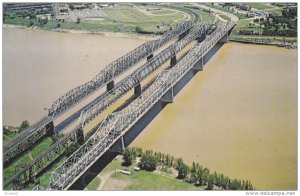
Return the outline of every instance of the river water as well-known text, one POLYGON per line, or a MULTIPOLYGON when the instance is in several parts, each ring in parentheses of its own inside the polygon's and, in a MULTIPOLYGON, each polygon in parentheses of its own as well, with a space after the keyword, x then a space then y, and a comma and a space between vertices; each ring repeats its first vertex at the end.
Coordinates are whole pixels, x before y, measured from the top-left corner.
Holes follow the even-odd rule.
POLYGON ((267 46, 248 45, 233 43, 229 43, 224 45, 206 65, 203 72, 199 72, 175 98, 174 103, 166 106, 163 110, 134 141, 131 145, 171 154, 182 158, 190 165, 194 160, 214 171, 221 172, 230 177, 250 180, 257 189, 268 189, 272 190, 285 189, 296 189, 297 185, 297 52, 277 47, 267 46))
MULTIPOLYGON (((198 162, 214 171, 221 172, 232 178, 249 179, 257 189, 296 189, 297 179, 297 52, 275 47, 229 43, 224 45, 206 65, 203 72, 199 72, 176 97, 174 103, 167 106, 146 128, 131 145, 172 154, 177 157, 182 157, 186 163, 198 162)), ((3 28, 3 97, 3 123, 10 125, 19 125, 22 120, 27 119, 32 122, 42 115, 44 107, 50 106, 53 101, 68 90, 90 79, 106 65, 118 57, 146 41, 139 39, 108 37, 98 35, 55 33, 46 31, 3 28)))
POLYGON ((111 37, 94 34, 61 33, 39 30, 34 30, 3 28, 3 65, 2 69, 3 75, 3 123, 6 125, 12 125, 16 126, 26 119, 31 123, 35 122, 46 112, 44 108, 50 107, 54 100, 73 88, 90 80, 102 69, 114 60, 147 41, 146 40, 129 38, 111 37))

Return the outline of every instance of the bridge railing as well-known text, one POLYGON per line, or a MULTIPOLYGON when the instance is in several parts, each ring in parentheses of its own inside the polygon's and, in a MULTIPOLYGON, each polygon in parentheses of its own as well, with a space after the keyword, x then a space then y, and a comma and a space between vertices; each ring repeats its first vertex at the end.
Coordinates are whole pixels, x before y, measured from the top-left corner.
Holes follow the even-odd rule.
POLYGON ((92 80, 69 91, 54 102, 48 112, 48 115, 53 117, 59 115, 67 110, 77 103, 85 98, 89 95, 96 90, 109 82, 126 71, 130 67, 151 54, 156 50, 165 44, 169 41, 192 27, 192 22, 184 22, 172 30, 166 33, 160 38, 156 40, 148 42, 142 45, 111 63, 98 73, 92 80))
POLYGON ((189 53, 172 68, 161 73, 150 87, 127 107, 120 111, 107 116, 107 117, 92 136, 88 139, 86 143, 82 146, 57 168, 52 173, 48 189, 63 189, 67 187, 89 167, 107 150, 144 114, 182 77, 192 68, 195 63, 206 54, 211 47, 223 37, 232 26, 229 22, 218 28, 201 43, 193 47, 189 53))

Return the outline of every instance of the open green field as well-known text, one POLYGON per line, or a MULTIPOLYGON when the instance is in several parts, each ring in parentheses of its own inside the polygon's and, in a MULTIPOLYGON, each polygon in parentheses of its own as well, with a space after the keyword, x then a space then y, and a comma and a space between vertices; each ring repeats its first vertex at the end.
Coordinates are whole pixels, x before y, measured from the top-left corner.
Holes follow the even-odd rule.
POLYGON ((227 7, 216 6, 215 4, 209 3, 204 4, 209 7, 224 11, 230 13, 231 13, 237 16, 240 20, 244 19, 251 18, 251 17, 244 14, 234 12, 230 9, 227 7))
POLYGON ((41 154, 47 150, 52 144, 52 138, 50 137, 46 137, 37 145, 29 152, 25 154, 16 160, 6 168, 4 170, 4 181, 8 180, 10 178, 15 174, 16 170, 18 171, 17 167, 18 168, 21 165, 28 164, 36 158, 41 154))
POLYGON ((265 3, 245 3, 248 5, 252 7, 252 8, 261 9, 269 9, 273 7, 269 6, 265 3))
POLYGON ((195 187, 194 185, 177 179, 164 176, 151 172, 143 171, 137 171, 139 172, 134 172, 133 171, 131 175, 125 175, 120 173, 116 173, 113 177, 119 180, 128 181, 132 182, 131 183, 128 187, 125 188, 125 190, 204 190, 205 188, 204 186, 200 187, 195 187))
POLYGON ((96 176, 87 186, 87 189, 90 190, 96 190, 100 184, 101 183, 101 179, 100 178, 96 176))
POLYGON ((220 17, 226 20, 230 20, 231 18, 225 15, 219 15, 220 17))
MULTIPOLYGON (((104 14, 102 17, 90 18, 83 18, 76 22, 71 22, 52 20, 48 20, 43 24, 36 20, 22 17, 19 15, 6 17, 3 23, 7 24, 20 25, 30 27, 36 27, 49 30, 55 29, 76 30, 81 30, 93 32, 120 32, 133 33, 156 34, 161 34, 167 31, 183 21, 194 20, 193 15, 178 8, 161 6, 150 4, 132 4, 118 3, 116 6, 103 9, 104 14)), ((203 21, 213 20, 215 18, 211 14, 198 9, 193 9, 199 13, 200 13, 203 21)), ((181 7, 187 6, 187 4, 177 4, 175 5, 181 7)), ((10 138, 4 138, 7 140, 10 138)))
POLYGON ((277 7, 279 8, 267 10, 268 12, 268 13, 272 14, 273 12, 273 14, 282 15, 282 12, 283 8, 281 7, 277 7))
MULTIPOLYGON (((122 160, 119 158, 114 160, 106 166, 100 174, 114 171, 119 170, 126 170, 131 171, 131 175, 127 175, 117 172, 114 173, 110 178, 111 178, 126 182, 130 182, 130 185, 125 188, 125 190, 205 190, 206 186, 199 187, 195 187, 194 185, 177 179, 173 176, 168 173, 163 173, 163 175, 153 172, 149 172, 141 170, 141 171, 134 171, 134 165, 127 167, 122 165, 122 160)), ((90 186, 99 187, 93 184, 97 184, 98 180, 93 181, 86 187, 90 190, 96 190, 90 186)))
POLYGON ((35 159, 49 148, 50 148, 50 147, 52 144, 52 138, 50 137, 48 137, 46 138, 36 146, 32 149, 31 154, 33 158, 34 159, 35 159))
POLYGON ((27 154, 24 155, 15 161, 10 165, 6 168, 5 168, 3 172, 4 174, 4 181, 6 181, 12 177, 15 173, 15 170, 20 166, 28 163, 31 162, 31 159, 29 155, 27 154))

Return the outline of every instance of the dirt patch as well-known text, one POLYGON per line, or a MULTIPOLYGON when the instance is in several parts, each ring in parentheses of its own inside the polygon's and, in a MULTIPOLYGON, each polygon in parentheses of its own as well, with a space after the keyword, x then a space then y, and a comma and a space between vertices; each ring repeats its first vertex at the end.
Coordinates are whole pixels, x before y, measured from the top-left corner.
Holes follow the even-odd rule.
POLYGON ((102 190, 123 190, 127 187, 131 185, 132 183, 131 181, 127 181, 115 179, 111 177, 106 181, 106 183, 104 185, 102 190))

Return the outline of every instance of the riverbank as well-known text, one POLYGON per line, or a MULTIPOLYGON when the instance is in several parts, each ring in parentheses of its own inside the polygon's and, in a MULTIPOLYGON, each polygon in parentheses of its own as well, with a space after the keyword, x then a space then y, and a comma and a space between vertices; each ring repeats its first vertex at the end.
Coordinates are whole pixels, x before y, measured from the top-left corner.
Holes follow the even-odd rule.
POLYGON ((142 34, 134 33, 116 32, 96 31, 81 30, 71 29, 64 29, 60 28, 54 29, 46 29, 40 28, 36 26, 32 27, 23 26, 21 25, 3 24, 2 27, 3 28, 17 29, 36 30, 40 30, 54 32, 66 33, 79 34, 92 34, 105 36, 110 37, 127 38, 134 39, 151 40, 159 38, 160 36, 153 34, 142 34))
POLYGON ((263 36, 235 36, 233 35, 229 37, 229 41, 247 44, 270 45, 273 46, 283 47, 289 49, 297 49, 297 38, 291 37, 281 37, 263 36))

